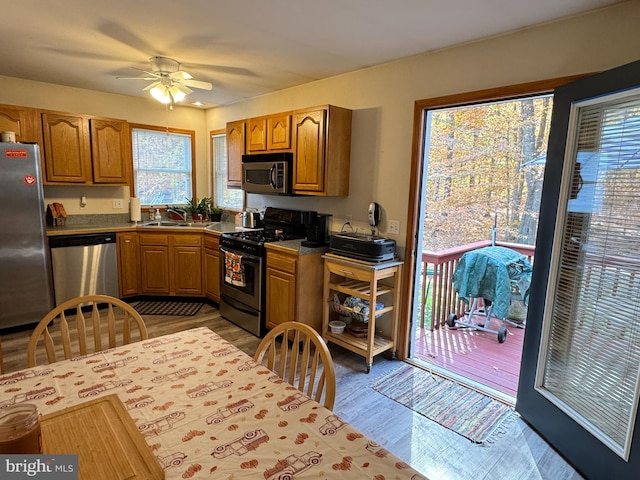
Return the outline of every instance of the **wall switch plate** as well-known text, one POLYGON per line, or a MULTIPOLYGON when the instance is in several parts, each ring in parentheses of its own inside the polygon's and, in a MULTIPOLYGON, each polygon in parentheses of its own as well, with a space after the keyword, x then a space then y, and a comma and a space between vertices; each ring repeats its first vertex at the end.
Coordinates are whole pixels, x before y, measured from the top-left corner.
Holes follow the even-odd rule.
POLYGON ((387 233, 399 235, 400 227, 400 221, 396 220, 389 220, 388 225, 387 233))
POLYGON ((115 209, 122 209, 123 207, 123 200, 121 199, 113 199, 112 202, 112 208, 115 209))

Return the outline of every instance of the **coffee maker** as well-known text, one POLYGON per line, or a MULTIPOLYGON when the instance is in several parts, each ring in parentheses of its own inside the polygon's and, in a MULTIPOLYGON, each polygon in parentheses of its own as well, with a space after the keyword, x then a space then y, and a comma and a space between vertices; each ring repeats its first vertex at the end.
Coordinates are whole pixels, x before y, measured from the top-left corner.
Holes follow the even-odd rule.
POLYGON ((306 240, 302 241, 301 245, 308 247, 321 247, 329 244, 332 215, 330 214, 318 213, 314 211, 303 212, 302 220, 306 225, 306 240))

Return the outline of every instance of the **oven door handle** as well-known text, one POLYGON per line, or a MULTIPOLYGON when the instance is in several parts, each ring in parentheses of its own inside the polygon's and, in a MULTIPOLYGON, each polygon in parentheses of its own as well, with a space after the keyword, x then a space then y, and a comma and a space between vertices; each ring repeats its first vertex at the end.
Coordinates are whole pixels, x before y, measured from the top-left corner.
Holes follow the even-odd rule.
POLYGON ((241 252, 233 252, 229 250, 225 250, 223 247, 219 247, 220 252, 224 254, 225 253, 235 253, 240 256, 244 259, 246 259, 250 261, 256 262, 256 263, 261 261, 261 258, 248 254, 241 252))
POLYGON ((246 314, 251 315, 256 315, 256 310, 244 308, 242 303, 237 301, 231 297, 228 296, 223 294, 221 297, 226 303, 234 308, 234 309, 246 314))

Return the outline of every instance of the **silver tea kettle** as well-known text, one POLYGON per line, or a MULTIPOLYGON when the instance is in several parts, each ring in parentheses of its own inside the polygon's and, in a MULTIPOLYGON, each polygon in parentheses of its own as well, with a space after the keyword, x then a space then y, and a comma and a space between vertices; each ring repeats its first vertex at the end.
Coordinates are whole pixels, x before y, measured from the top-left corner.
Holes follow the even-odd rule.
POLYGON ((242 215, 242 227, 247 228, 258 228, 260 221, 260 215, 258 212, 244 211, 242 215))

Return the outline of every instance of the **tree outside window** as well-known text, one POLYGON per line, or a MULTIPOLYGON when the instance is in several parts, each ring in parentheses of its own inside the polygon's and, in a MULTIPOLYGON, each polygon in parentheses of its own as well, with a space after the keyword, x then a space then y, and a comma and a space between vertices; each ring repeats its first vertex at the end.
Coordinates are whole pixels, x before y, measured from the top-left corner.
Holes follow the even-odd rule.
POLYGON ((149 126, 137 126, 132 128, 133 165, 135 192, 141 204, 146 206, 185 204, 188 199, 195 196, 194 187, 194 172, 193 149, 195 133, 193 131, 179 130, 149 126))
POLYGON ((436 251, 491 238, 492 226, 497 225, 497 240, 533 245, 535 241, 547 143, 553 101, 551 94, 527 98, 428 111, 428 132, 425 151, 429 154, 426 186, 423 249, 436 251))

